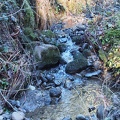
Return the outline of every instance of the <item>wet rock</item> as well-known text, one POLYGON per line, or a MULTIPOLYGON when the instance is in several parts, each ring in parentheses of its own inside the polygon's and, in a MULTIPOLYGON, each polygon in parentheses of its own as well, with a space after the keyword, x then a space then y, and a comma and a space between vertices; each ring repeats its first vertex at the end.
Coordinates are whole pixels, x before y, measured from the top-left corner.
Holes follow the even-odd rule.
POLYGON ((17 111, 18 112, 13 112, 12 115, 12 120, 23 120, 25 118, 25 114, 23 112, 17 111))
POLYGON ((81 79, 80 78, 76 78, 73 82, 74 87, 77 86, 83 86, 84 85, 84 81, 81 79))
POLYGON ((64 86, 66 88, 70 90, 73 88, 73 84, 72 84, 71 80, 66 80, 64 86))
POLYGON ((36 46, 34 51, 34 55, 36 59, 36 61, 38 64, 37 65, 39 69, 40 67, 40 69, 44 67, 53 65, 57 63, 58 63, 58 62, 60 58, 60 54, 59 50, 56 46, 48 44, 42 44, 44 45, 36 46))
POLYGON ((60 38, 57 40, 61 43, 66 43, 68 39, 69 38, 60 38))
POLYGON ((92 55, 92 53, 89 49, 85 49, 84 51, 83 49, 83 54, 86 58, 92 55))
POLYGON ((65 117, 61 120, 72 120, 72 117, 71 119, 68 115, 68 117, 65 117))
POLYGON ((82 44, 85 40, 86 39, 84 35, 77 35, 76 37, 76 35, 72 37, 72 42, 76 42, 74 43, 76 44, 79 45, 77 44, 82 44))
POLYGON ((32 90, 26 91, 26 101, 24 97, 24 96, 20 98, 20 99, 21 105, 22 103, 21 109, 24 109, 26 112, 26 114, 34 114, 36 110, 46 105, 49 105, 51 101, 51 99, 49 95, 49 91, 40 89, 41 90, 37 90, 31 91, 32 90))
POLYGON ((76 120, 86 120, 85 116, 81 114, 79 114, 76 118, 76 120))
POLYGON ((99 75, 99 74, 103 72, 101 70, 97 70, 97 71, 85 74, 85 77, 90 77, 99 75))
POLYGON ((55 78, 54 83, 56 86, 60 86, 62 84, 62 80, 60 79, 56 79, 55 78))
POLYGON ((72 57, 73 55, 74 60, 77 59, 84 58, 83 54, 81 52, 77 51, 71 51, 72 57))
POLYGON ((88 63, 86 58, 83 57, 78 59, 71 61, 73 62, 70 62, 67 64, 65 69, 66 73, 72 74, 83 70, 88 66, 88 63))
POLYGON ((60 97, 62 92, 60 88, 58 87, 54 88, 51 88, 49 92, 50 96, 53 97, 60 97))

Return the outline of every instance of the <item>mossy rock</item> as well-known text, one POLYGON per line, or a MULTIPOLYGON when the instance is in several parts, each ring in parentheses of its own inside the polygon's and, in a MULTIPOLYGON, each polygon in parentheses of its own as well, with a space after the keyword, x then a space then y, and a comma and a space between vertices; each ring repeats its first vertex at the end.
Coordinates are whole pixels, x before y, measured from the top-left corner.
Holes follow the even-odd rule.
POLYGON ((37 46, 35 47, 34 54, 37 64, 38 63, 37 67, 38 65, 38 69, 39 67, 40 69, 46 67, 47 66, 51 66, 57 64, 60 58, 60 54, 59 50, 56 46, 48 44, 42 44, 44 45, 37 46))

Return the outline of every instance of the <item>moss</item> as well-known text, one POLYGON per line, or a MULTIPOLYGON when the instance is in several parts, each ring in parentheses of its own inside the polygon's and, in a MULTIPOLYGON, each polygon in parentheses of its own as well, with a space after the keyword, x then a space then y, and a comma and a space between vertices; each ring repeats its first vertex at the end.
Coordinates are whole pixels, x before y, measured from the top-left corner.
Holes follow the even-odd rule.
POLYGON ((48 38, 55 38, 55 34, 50 30, 45 30, 41 32, 41 35, 43 35, 48 38))
POLYGON ((26 35, 33 40, 34 40, 38 37, 37 36, 33 31, 32 28, 28 27, 27 26, 24 30, 24 34, 26 35))
POLYGON ((25 26, 30 26, 28 27, 34 28, 35 24, 34 14, 32 9, 28 1, 26 0, 24 2, 24 7, 25 11, 24 9, 25 14, 24 23, 25 21, 25 26))

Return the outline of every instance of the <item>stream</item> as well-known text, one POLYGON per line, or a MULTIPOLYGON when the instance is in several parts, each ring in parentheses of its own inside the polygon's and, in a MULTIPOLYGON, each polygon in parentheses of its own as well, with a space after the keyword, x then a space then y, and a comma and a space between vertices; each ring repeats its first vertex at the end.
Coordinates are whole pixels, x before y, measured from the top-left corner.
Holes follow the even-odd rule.
MULTIPOLYGON (((57 30, 55 29, 56 34, 59 34, 58 40, 57 40, 59 44, 63 44, 64 45, 62 49, 61 56, 62 60, 60 61, 59 65, 38 72, 42 80, 36 80, 35 84, 32 85, 34 89, 26 91, 25 97, 21 98, 22 109, 26 110, 26 115, 32 120, 85 120, 97 120, 96 112, 99 106, 102 105, 105 107, 111 104, 111 98, 110 98, 112 93, 106 86, 102 84, 101 78, 99 75, 101 72, 101 70, 92 70, 94 69, 88 66, 86 69, 81 70, 81 72, 75 72, 74 74, 70 74, 66 73, 66 64, 68 64, 73 61, 74 61, 74 57, 79 57, 79 48, 86 49, 84 39, 78 39, 77 37, 77 41, 79 40, 80 44, 78 45, 73 42, 70 35, 76 36, 76 33, 78 37, 79 36, 84 35, 84 29, 86 29, 85 25, 80 25, 82 26, 78 26, 75 30, 70 29, 62 30, 57 30), (60 88, 56 90, 53 89, 53 93, 49 94, 52 88, 60 88), (54 93, 57 94, 58 92, 58 95, 53 95, 54 93), (65 50, 63 50, 63 49, 65 45, 65 50)), ((90 55, 90 57, 95 60, 94 61, 94 62, 98 59, 96 55, 90 55)), ((99 113, 101 117, 101 115, 103 113, 99 113)), ((88 59, 88 63, 89 65, 89 61, 88 59)))

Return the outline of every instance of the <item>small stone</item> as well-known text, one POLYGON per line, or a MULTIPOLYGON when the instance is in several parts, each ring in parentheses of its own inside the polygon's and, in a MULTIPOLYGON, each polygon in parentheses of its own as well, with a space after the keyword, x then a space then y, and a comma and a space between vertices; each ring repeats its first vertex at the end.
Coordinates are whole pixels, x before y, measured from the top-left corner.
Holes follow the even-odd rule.
POLYGON ((79 114, 76 118, 76 120, 86 120, 85 116, 81 114, 79 114))
POLYGON ((49 82, 53 82, 54 78, 55 79, 54 75, 50 74, 48 74, 47 73, 46 78, 48 81, 49 82))
POLYGON ((31 85, 30 85, 27 87, 31 90, 35 90, 35 87, 31 85))
POLYGON ((25 114, 23 112, 17 111, 18 112, 13 112, 12 115, 12 120, 23 120, 25 118, 25 114))
POLYGON ((60 79, 56 79, 55 78, 54 83, 56 86, 60 86, 62 82, 62 80, 60 79))
POLYGON ((94 106, 90 106, 88 109, 89 112, 91 112, 95 110, 96 108, 94 106))
POLYGON ((60 97, 62 92, 60 88, 58 87, 54 88, 51 88, 50 91, 50 96, 53 97, 60 97))
POLYGON ((96 76, 102 73, 102 71, 101 70, 97 70, 97 71, 89 73, 87 73, 86 72, 85 77, 89 77, 96 76))
POLYGON ((71 119, 68 115, 68 117, 65 117, 61 120, 72 120, 72 117, 71 119))

